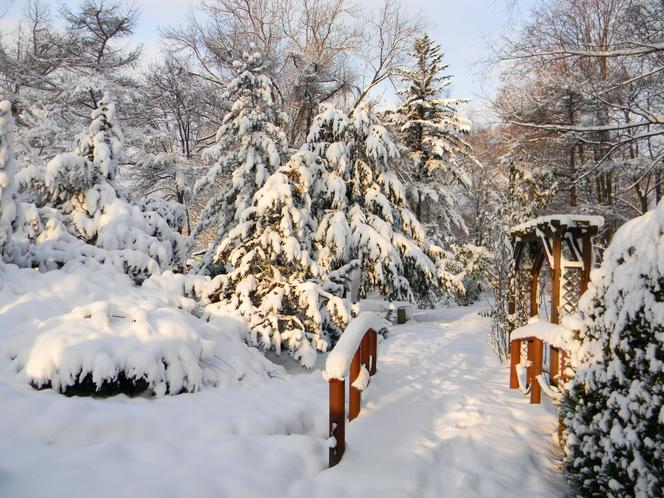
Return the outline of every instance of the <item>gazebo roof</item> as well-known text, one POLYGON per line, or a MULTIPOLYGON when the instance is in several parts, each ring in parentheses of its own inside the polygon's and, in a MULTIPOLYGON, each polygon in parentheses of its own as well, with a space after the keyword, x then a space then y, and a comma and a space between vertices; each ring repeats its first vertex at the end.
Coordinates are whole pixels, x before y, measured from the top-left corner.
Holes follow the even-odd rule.
POLYGON ((526 241, 543 236, 550 236, 554 234, 564 235, 566 233, 571 233, 575 235, 585 234, 594 235, 604 225, 604 218, 600 216, 596 216, 565 214, 553 214, 536 218, 512 227, 510 230, 512 237, 526 241))

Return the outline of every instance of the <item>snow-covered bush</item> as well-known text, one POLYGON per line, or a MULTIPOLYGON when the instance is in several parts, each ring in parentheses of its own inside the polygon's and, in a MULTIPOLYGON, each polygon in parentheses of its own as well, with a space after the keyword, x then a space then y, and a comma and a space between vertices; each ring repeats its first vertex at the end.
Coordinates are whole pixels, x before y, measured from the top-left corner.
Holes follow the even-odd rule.
POLYGON ((183 296, 182 281, 186 276, 163 272, 153 284, 149 278, 140 288, 111 266, 90 261, 84 264, 72 261, 59 270, 43 273, 10 265, 0 265, 0 375, 12 382, 31 384, 36 388, 51 388, 65 394, 103 396, 121 393, 132 395, 142 393, 159 396, 200 390, 204 386, 224 386, 267 379, 276 366, 241 341, 247 327, 243 320, 221 314, 210 318, 211 324, 193 314, 205 314, 193 300, 183 296))
POLYGON ((182 233, 186 225, 187 233, 191 231, 189 209, 193 200, 193 189, 192 178, 194 171, 193 161, 178 153, 143 153, 137 158, 135 166, 125 169, 123 179, 130 187, 135 196, 140 198, 139 204, 146 208, 159 212, 167 221, 169 225, 182 233), (165 204, 160 205, 159 200, 164 200, 165 204))
POLYGON ((647 497, 664 496, 664 362, 664 201, 653 210, 623 225, 617 232, 606 252, 600 269, 593 271, 589 288, 579 303, 580 321, 575 336, 572 366, 576 371, 562 407, 565 427, 566 472, 577 494, 585 496, 647 497))
POLYGON ((270 176, 254 196, 252 205, 244 210, 236 226, 221 240, 214 258, 215 262, 226 261, 233 267, 229 273, 213 278, 207 297, 215 301, 221 299, 229 303, 246 317, 251 329, 249 340, 250 344, 277 351, 287 349, 303 366, 312 367, 316 358, 316 350, 325 351, 333 339, 340 335, 350 316, 347 302, 327 291, 320 280, 320 271, 313 254, 312 241, 316 223, 312 216, 310 193, 320 174, 322 166, 320 158, 311 152, 302 151, 294 155, 289 162, 270 176))
POLYGON ((277 103, 275 87, 263 67, 262 54, 255 52, 243 54, 243 60, 233 63, 238 75, 228 84, 224 99, 232 102, 230 111, 225 115, 216 135, 216 144, 207 150, 205 155, 215 162, 205 175, 195 183, 195 195, 212 188, 221 177, 227 180, 211 197, 199 216, 199 222, 192 234, 192 239, 196 238, 205 228, 214 227, 218 235, 199 265, 198 271, 205 274, 217 250, 218 243, 251 205, 254 194, 280 165, 287 146, 286 134, 281 129, 287 118, 277 103))
MULTIPOLYGON (((114 105, 105 94, 93 112, 88 132, 80 137, 75 152, 57 155, 43 168, 32 166, 22 169, 17 176, 17 183, 25 200, 23 218, 18 225, 16 235, 28 256, 25 263, 47 270, 57 268, 72 260, 92 259, 111 262, 138 281, 153 273, 173 267, 181 267, 184 259, 184 241, 174 226, 169 225, 169 220, 161 216, 163 210, 151 208, 149 204, 136 205, 129 202, 120 195, 113 181, 122 152, 122 134, 115 120, 114 105)), ((174 225, 182 221, 177 215, 175 220, 170 220, 174 225)))
POLYGON ((449 269, 449 254, 427 240, 424 230, 414 215, 408 208, 404 186, 391 169, 397 156, 397 148, 385 127, 381 125, 374 113, 367 106, 360 106, 349 116, 330 105, 323 105, 320 114, 315 118, 305 147, 325 158, 323 190, 317 197, 314 207, 319 224, 316 236, 318 263, 328 279, 338 282, 347 292, 354 291, 360 299, 375 291, 389 299, 416 301, 423 306, 430 306, 446 292, 461 288, 461 282, 449 269))
POLYGON ((15 161, 13 155, 13 149, 12 136, 14 125, 14 120, 12 114, 12 107, 10 101, 0 101, 0 262, 4 259, 6 253, 8 253, 12 230, 12 225, 16 216, 16 205, 14 197, 14 187, 15 161))
POLYGON ((138 201, 138 205, 143 213, 153 212, 159 215, 168 225, 171 229, 181 233, 186 222, 187 216, 186 209, 184 205, 180 203, 163 199, 159 197, 148 196, 143 198, 138 201))
POLYGON ((471 244, 462 244, 458 245, 452 245, 450 251, 457 265, 459 276, 462 277, 462 281, 464 292, 457 294, 456 299, 459 304, 464 305, 469 305, 476 301, 485 288, 486 272, 491 259, 491 253, 484 247, 471 244))

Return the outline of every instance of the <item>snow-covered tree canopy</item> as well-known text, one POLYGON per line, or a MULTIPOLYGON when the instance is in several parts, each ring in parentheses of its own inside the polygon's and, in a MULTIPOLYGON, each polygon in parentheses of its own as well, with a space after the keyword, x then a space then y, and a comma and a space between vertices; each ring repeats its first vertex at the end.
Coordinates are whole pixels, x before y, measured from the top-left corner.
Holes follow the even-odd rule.
MULTIPOLYGON (((231 110, 225 115, 216 135, 216 144, 206 151, 207 157, 216 161, 205 175, 195 183, 195 194, 199 193, 216 185, 221 177, 226 181, 212 196, 199 217, 200 222, 193 232, 194 238, 204 229, 211 226, 218 231, 217 243, 228 231, 232 224, 237 221, 251 204, 254 193, 262 187, 268 177, 279 167, 287 146, 286 136, 281 128, 287 119, 276 101, 276 91, 270 79, 265 73, 261 53, 255 52, 243 54, 243 60, 235 63, 237 75, 227 87, 224 99, 232 101, 231 110)), ((216 247, 212 247, 204 258, 201 271, 205 271, 216 251, 216 247)))
POLYGON ((325 351, 340 334, 349 319, 348 303, 343 299, 327 291, 321 281, 321 273, 316 262, 312 243, 317 221, 312 216, 312 202, 310 194, 321 173, 322 166, 320 158, 312 153, 303 151, 296 154, 283 166, 270 176, 254 196, 251 206, 244 210, 237 225, 224 237, 216 250, 215 262, 228 262, 232 269, 228 274, 217 276, 212 282, 211 300, 223 298, 246 317, 251 328, 250 343, 279 352, 285 348, 305 366, 312 367, 316 357, 315 350, 325 351))
POLYGON ((580 319, 575 336, 576 348, 572 356, 572 365, 576 371, 563 406, 566 441, 566 470, 578 494, 586 496, 663 496, 664 490, 664 321, 664 201, 653 210, 625 224, 618 230, 605 254, 601 268, 593 272, 589 288, 579 303, 580 319))
POLYGON ((121 270, 139 280, 162 269, 181 267, 183 259, 184 241, 160 214, 157 209, 131 204, 120 195, 113 181, 122 153, 122 133, 115 118, 115 107, 106 93, 93 113, 88 132, 80 136, 75 152, 56 155, 45 167, 32 166, 22 169, 17 176, 17 182, 22 195, 28 201, 23 204, 21 223, 17 223, 16 237, 22 248, 22 254, 16 261, 46 269, 57 268, 72 260, 91 258, 112 263, 121 270))
POLYGON ((390 299, 416 300, 422 304, 429 305, 439 299, 443 292, 460 288, 460 280, 449 271, 451 262, 447 253, 427 240, 423 229, 413 213, 408 209, 405 188, 392 170, 392 165, 397 156, 397 148, 388 132, 368 106, 360 106, 349 116, 329 105, 324 105, 320 114, 315 118, 306 147, 325 158, 326 169, 324 202, 317 206, 319 225, 316 236, 319 264, 328 277, 343 284, 347 291, 355 290, 360 298, 375 291, 390 299))
POLYGON ((428 229, 433 233, 449 237, 452 229, 466 230, 455 196, 455 189, 469 187, 470 179, 467 169, 475 161, 470 147, 462 137, 470 132, 470 121, 460 116, 457 107, 465 100, 442 97, 450 85, 451 76, 444 73, 448 66, 442 63, 443 56, 438 45, 425 34, 415 40, 412 55, 415 63, 413 68, 402 68, 398 74, 406 86, 398 92, 404 99, 402 105, 393 113, 387 113, 397 130, 408 157, 402 171, 408 186, 408 195, 413 204, 418 220, 428 224, 428 229))

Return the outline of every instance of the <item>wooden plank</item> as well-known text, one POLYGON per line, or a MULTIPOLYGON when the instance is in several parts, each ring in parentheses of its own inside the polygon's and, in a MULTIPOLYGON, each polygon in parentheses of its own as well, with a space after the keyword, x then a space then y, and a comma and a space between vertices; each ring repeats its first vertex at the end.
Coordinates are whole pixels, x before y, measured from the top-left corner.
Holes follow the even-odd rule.
POLYGON ((358 348, 351 363, 349 375, 349 381, 350 385, 349 392, 349 421, 351 421, 359 415, 361 404, 361 391, 352 386, 353 384, 360 374, 361 358, 360 348, 358 348))

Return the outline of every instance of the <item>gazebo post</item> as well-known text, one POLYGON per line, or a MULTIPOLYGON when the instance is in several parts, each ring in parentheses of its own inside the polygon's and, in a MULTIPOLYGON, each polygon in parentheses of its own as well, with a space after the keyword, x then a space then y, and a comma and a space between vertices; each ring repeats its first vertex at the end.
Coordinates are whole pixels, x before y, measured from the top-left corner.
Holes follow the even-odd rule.
POLYGON ((553 257, 552 279, 551 288, 551 323, 558 324, 560 320, 559 312, 560 302, 560 294, 561 274, 562 270, 561 265, 562 248, 561 243, 561 235, 557 232, 553 237, 552 257, 553 257))
POLYGON ((543 350, 544 344, 542 340, 537 338, 534 338, 528 341, 529 347, 529 359, 532 363, 529 369, 531 373, 529 375, 531 383, 530 392, 531 396, 530 401, 531 404, 537 404, 541 403, 541 386, 538 379, 542 372, 543 358, 543 350))
POLYGON ((592 268, 592 257, 593 253, 591 237, 587 232, 582 237, 582 261, 583 265, 579 293, 579 297, 586 291, 590 280, 590 272, 592 268))
MULTIPOLYGON (((559 323, 560 319, 559 315, 560 299, 560 281, 562 274, 561 262, 562 252, 562 244, 561 235, 554 235, 553 246, 553 263, 554 265, 552 279, 552 300, 551 323, 559 323)), ((558 384, 555 378, 558 374, 559 366, 559 358, 558 349, 554 348, 549 348, 549 378, 551 383, 558 384)))

